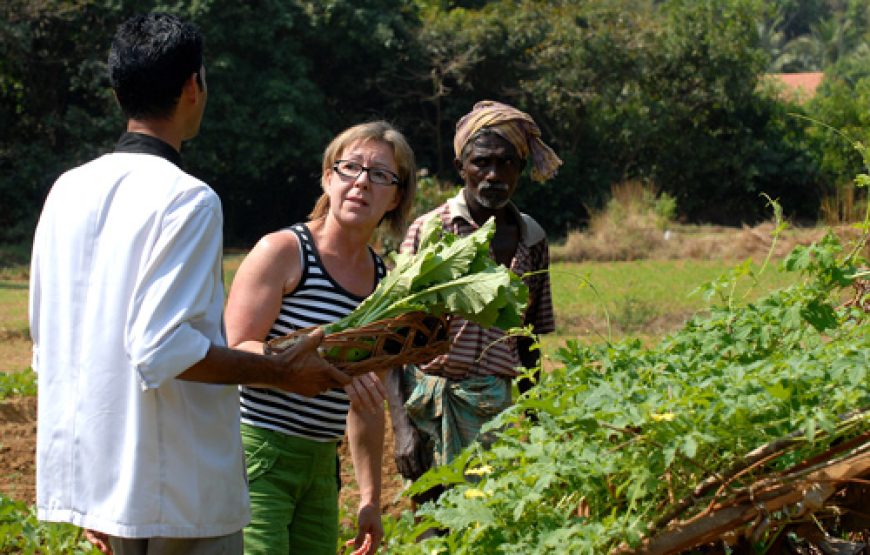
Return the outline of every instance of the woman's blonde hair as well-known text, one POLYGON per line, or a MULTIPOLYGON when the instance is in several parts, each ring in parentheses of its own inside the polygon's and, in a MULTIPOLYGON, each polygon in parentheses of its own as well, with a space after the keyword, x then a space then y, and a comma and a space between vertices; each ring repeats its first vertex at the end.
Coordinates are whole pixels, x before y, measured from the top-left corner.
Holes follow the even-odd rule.
MULTIPOLYGON (((399 183, 397 185, 400 198, 398 206, 384 215, 384 219, 388 224, 389 233, 401 238, 405 230, 405 225, 414 201, 416 189, 416 168, 414 154, 403 134, 386 121, 380 120, 356 125, 347 129, 334 138, 324 150, 321 179, 321 186, 325 189, 327 175, 346 148, 357 142, 378 141, 388 144, 391 148, 398 168, 399 183)), ((329 198, 325 192, 320 196, 308 218, 314 220, 325 216, 329 209, 329 198)))

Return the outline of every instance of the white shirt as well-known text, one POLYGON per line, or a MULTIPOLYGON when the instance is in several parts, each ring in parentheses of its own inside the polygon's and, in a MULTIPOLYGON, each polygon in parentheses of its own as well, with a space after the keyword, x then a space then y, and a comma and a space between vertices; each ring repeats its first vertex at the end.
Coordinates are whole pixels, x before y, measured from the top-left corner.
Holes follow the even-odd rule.
POLYGON ((237 387, 189 382, 174 378, 205 356, 210 344, 225 345, 222 318, 224 295, 221 266, 223 218, 219 199, 207 185, 188 175, 166 159, 150 154, 112 153, 61 175, 47 198, 34 239, 30 291, 30 323, 33 342, 33 367, 38 373, 37 500, 39 519, 68 522, 121 537, 202 537, 222 535, 241 530, 250 518, 239 427, 239 403, 237 387))

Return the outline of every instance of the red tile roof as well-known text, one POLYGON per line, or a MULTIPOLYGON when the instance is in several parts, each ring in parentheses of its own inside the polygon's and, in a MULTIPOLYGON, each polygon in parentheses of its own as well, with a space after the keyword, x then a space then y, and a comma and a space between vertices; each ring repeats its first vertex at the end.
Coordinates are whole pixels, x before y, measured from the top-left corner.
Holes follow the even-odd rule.
POLYGON ((767 74, 766 78, 778 81, 781 85, 782 93, 785 97, 795 101, 804 101, 813 97, 817 88, 825 75, 821 72, 803 72, 801 73, 789 73, 767 74))

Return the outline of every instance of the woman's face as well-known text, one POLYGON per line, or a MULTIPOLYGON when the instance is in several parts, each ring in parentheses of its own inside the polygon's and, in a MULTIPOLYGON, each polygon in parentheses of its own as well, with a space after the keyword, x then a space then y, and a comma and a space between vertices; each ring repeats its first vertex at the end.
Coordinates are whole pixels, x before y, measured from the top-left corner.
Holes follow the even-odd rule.
POLYGON ((330 199, 330 211, 340 223, 376 227, 386 213, 397 207, 401 199, 399 187, 393 178, 398 176, 398 169, 391 145, 381 141, 369 140, 352 143, 342 151, 332 168, 327 170, 326 191, 330 199))

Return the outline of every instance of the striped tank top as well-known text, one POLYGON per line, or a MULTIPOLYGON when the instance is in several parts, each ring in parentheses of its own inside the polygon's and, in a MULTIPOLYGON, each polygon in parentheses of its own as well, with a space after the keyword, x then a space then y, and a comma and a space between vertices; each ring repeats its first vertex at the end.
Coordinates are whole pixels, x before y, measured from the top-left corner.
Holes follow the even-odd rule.
MULTIPOLYGON (((313 397, 307 397, 277 389, 240 386, 241 423, 318 441, 335 441, 343 439, 350 402, 343 389, 336 388, 313 397)), ((294 290, 284 295, 279 315, 270 330, 267 339, 285 335, 296 329, 330 323, 339 319, 353 310, 364 298, 348 292, 327 273, 308 229, 304 224, 297 224, 289 228, 297 236, 301 249, 302 273, 300 281, 294 290)), ((375 284, 385 275, 386 269, 382 259, 370 250, 376 267, 375 284)))

